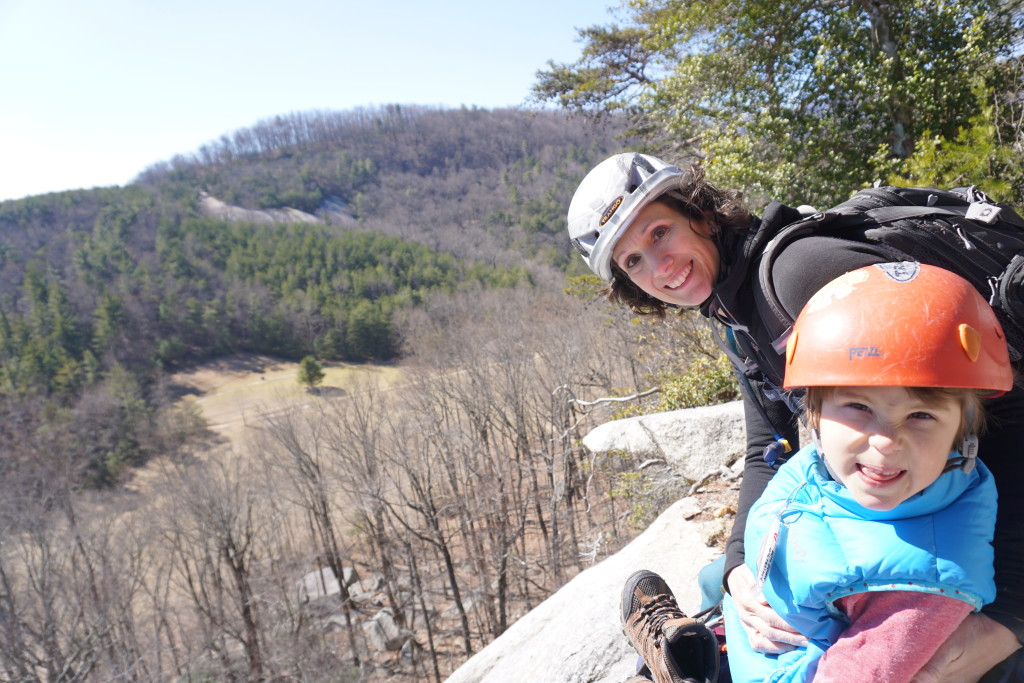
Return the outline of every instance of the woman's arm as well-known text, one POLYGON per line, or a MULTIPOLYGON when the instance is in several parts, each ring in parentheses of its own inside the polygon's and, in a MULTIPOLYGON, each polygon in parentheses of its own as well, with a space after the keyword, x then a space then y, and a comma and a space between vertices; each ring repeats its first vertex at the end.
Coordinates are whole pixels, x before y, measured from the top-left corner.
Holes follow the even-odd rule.
MULTIPOLYGON (((744 562, 743 540, 747 515, 752 505, 760 496, 775 473, 775 469, 763 459, 764 448, 775 441, 775 424, 782 432, 782 436, 789 439, 794 451, 799 448, 795 417, 782 402, 765 400, 763 406, 771 422, 767 421, 753 403, 756 399, 748 393, 748 388, 741 383, 747 446, 737 508, 737 513, 726 548, 725 578, 729 577, 730 572, 744 562)), ((760 382, 752 381, 750 388, 760 392, 760 382)), ((726 587, 731 593, 731 588, 726 581, 726 587)))
POLYGON ((993 541, 995 574, 997 589, 995 601, 981 610, 983 614, 1015 633, 1020 641, 1024 643, 1024 521, 1024 497, 1016 491, 1024 475, 1024 458, 1021 454, 1021 447, 1024 442, 1024 390, 1015 387, 1011 392, 997 399, 985 402, 989 418, 987 431, 981 435, 979 454, 991 471, 999 491, 998 510, 993 541))

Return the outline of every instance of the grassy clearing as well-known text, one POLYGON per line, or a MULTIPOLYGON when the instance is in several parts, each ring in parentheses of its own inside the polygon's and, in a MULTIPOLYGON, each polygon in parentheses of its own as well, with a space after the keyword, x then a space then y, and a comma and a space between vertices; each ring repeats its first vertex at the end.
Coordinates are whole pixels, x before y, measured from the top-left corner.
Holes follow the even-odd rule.
MULTIPOLYGON (((251 354, 241 354, 217 360, 172 376, 172 382, 186 392, 182 401, 194 404, 212 429, 230 438, 239 436, 245 421, 255 419, 261 414, 302 405, 310 401, 310 396, 297 380, 299 364, 251 354)), ((383 385, 389 385, 401 380, 403 374, 396 366, 387 365, 324 363, 325 378, 319 389, 322 395, 341 395, 359 381, 374 379, 383 385)))

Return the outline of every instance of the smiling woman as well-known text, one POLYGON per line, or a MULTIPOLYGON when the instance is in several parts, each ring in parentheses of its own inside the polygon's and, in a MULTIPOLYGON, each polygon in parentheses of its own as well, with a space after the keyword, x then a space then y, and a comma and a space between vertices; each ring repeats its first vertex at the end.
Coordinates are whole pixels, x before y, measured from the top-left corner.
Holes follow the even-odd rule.
POLYGON ((573 197, 568 213, 569 233, 572 242, 593 271, 610 284, 606 292, 611 300, 624 303, 636 312, 664 314, 666 306, 697 307, 710 297, 738 235, 749 227, 751 216, 741 205, 739 193, 719 190, 706 182, 700 168, 683 170, 643 154, 619 154, 604 160, 584 178, 573 197))

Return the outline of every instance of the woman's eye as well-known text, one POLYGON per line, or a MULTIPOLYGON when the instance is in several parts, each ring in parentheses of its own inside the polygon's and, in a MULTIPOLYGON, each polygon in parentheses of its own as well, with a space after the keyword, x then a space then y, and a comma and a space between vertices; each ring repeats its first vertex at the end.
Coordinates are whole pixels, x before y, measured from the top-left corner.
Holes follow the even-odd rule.
POLYGON ((921 419, 928 420, 935 419, 933 415, 929 413, 918 411, 920 412, 915 412, 909 415, 909 418, 914 419, 921 419))
POLYGON ((627 270, 632 269, 639 261, 639 257, 635 255, 630 255, 624 259, 623 264, 623 268, 627 270))
POLYGON ((658 240, 662 238, 667 232, 668 228, 664 226, 655 229, 652 233, 652 237, 654 240, 658 240))

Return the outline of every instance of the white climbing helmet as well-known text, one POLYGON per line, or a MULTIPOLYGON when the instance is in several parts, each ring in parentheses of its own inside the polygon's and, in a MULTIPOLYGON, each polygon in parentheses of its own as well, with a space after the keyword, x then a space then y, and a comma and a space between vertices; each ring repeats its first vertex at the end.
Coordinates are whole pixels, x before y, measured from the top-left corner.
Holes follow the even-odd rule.
POLYGON ((688 176, 684 171, 655 157, 638 153, 621 153, 604 160, 588 173, 575 192, 568 211, 568 228, 570 240, 593 272, 607 282, 612 280, 611 257, 613 248, 641 209, 667 191, 682 185, 688 176))

